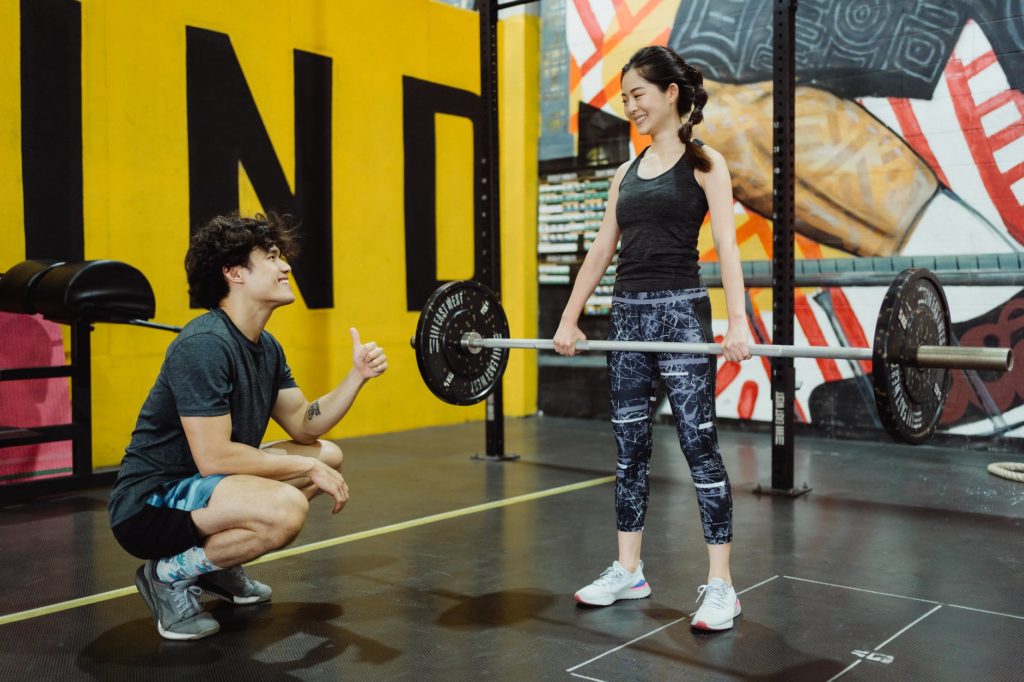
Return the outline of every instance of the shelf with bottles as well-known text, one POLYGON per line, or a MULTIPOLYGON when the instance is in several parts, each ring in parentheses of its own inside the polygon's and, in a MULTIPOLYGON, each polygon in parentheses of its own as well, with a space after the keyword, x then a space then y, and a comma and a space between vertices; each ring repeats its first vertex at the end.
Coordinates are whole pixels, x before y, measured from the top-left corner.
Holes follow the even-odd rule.
MULTIPOLYGON (((597 236, 607 203, 608 191, 615 168, 601 168, 582 171, 551 174, 542 177, 539 185, 538 220, 538 283, 543 286, 568 286, 597 236)), ((611 291, 614 280, 614 264, 609 269, 584 307, 584 315, 606 315, 610 311, 611 291)))
POLYGON ((615 275, 615 264, 613 263, 602 277, 594 292, 588 299, 584 307, 584 315, 609 315, 611 311, 612 297, 615 275))

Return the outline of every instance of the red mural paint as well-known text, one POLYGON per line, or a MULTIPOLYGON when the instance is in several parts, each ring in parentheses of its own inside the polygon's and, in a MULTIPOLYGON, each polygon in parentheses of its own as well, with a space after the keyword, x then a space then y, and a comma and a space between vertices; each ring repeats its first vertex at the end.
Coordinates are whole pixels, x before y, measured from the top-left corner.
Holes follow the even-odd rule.
MULTIPOLYGON (((961 334, 960 342, 962 346, 995 346, 1012 348, 1015 358, 1024 358, 1024 299, 1019 298, 1010 301, 1003 306, 996 322, 981 324, 961 334)), ((999 412, 1005 412, 1024 402, 1024 364, 1018 360, 1011 372, 997 373, 994 380, 983 382, 999 412)), ((954 424, 964 417, 970 405, 985 413, 980 400, 970 385, 964 371, 953 370, 951 388, 940 422, 944 426, 954 424)), ((992 374, 981 372, 980 376, 983 380, 992 374)))
POLYGON ((906 141, 916 153, 920 156, 936 175, 940 182, 948 188, 951 184, 942 169, 920 125, 909 99, 889 98, 889 102, 898 123, 902 130, 903 136, 906 141))
POLYGON ((759 390, 756 383, 748 380, 743 385, 741 389, 737 410, 740 418, 746 420, 750 420, 752 416, 759 390))
MULTIPOLYGON (((732 361, 726 361, 717 369, 716 380, 716 398, 723 393, 736 378, 741 370, 740 364, 732 361)), ((714 342, 720 344, 724 338, 721 334, 714 337, 714 342)))
POLYGON ((968 82, 971 77, 996 63, 996 55, 989 53, 965 66, 957 59, 950 59, 944 74, 955 113, 983 184, 1003 220, 1010 235, 1024 245, 1024 221, 1022 217, 1022 207, 1012 188, 1014 184, 1024 178, 1024 164, 1017 164, 1002 173, 995 158, 996 151, 1009 145, 1024 137, 1024 128, 1019 125, 1011 125, 988 138, 981 121, 982 117, 1006 105, 1014 106, 1024 116, 1024 93, 1012 89, 1004 91, 976 104, 968 82))
POLYGON ((716 397, 722 394, 736 378, 741 370, 739 363, 727 361, 718 370, 716 381, 716 397))
MULTIPOLYGON (((806 296, 801 292, 797 292, 794 308, 795 316, 802 330, 811 346, 828 346, 827 340, 811 308, 806 296)), ((826 358, 817 358, 816 362, 825 382, 841 380, 842 376, 835 360, 826 358)))
MULTIPOLYGON (((838 288, 830 288, 833 306, 839 324, 851 347, 868 348, 872 346, 868 341, 861 325, 852 306, 842 290, 838 288)), ((865 373, 872 374, 872 363, 868 360, 862 360, 861 365, 865 373)))

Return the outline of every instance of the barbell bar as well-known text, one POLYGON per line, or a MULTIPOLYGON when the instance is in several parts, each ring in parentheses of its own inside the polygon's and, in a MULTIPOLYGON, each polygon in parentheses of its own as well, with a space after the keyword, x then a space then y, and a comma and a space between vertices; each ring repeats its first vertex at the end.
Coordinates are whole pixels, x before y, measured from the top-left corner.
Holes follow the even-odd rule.
MULTIPOLYGON (((1004 372, 1013 370, 1012 349, 954 346, 948 304, 939 278, 924 268, 911 268, 900 273, 889 286, 879 311, 872 348, 820 347, 750 344, 751 355, 791 358, 827 358, 871 362, 875 403, 881 422, 894 438, 915 444, 926 441, 936 427, 951 384, 950 369, 1004 372)), ((444 401, 464 406, 480 402, 494 389, 506 367, 509 349, 553 350, 552 339, 510 339, 507 319, 495 294, 477 281, 455 281, 442 285, 430 297, 422 310, 412 342, 422 377, 432 392, 444 401)), ((575 343, 579 351, 628 351, 718 355, 723 351, 719 343, 673 343, 588 340, 575 343)))
MULTIPOLYGON (((900 363, 908 366, 987 371, 1007 371, 1013 368, 1012 349, 941 346, 918 346, 900 363)), ((575 343, 576 351, 612 352, 617 351, 655 353, 677 353, 719 355, 723 353, 723 345, 715 343, 651 342, 583 340, 575 343)), ((814 358, 873 361, 873 350, 869 348, 748 344, 751 356, 794 358, 814 358)), ((553 339, 485 338, 475 332, 466 332, 461 341, 462 347, 472 354, 487 348, 554 350, 553 339)))

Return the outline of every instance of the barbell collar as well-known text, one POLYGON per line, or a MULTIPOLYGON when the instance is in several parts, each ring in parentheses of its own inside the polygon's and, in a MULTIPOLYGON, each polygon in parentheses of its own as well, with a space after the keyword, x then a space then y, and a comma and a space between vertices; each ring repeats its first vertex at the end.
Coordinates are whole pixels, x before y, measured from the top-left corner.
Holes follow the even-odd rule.
POLYGON ((1014 365, 1014 356, 1011 348, 986 348, 955 346, 921 346, 916 349, 916 353, 911 352, 911 356, 905 364, 922 367, 972 369, 979 371, 993 371, 1008 372, 1012 370, 1014 365))
MULTIPOLYGON (((1013 365, 1012 350, 1004 348, 949 347, 943 346, 921 346, 910 353, 901 363, 909 366, 932 367, 986 371, 1009 371, 1013 365)), ((719 343, 648 342, 584 340, 576 342, 576 350, 605 352, 614 351, 657 353, 685 353, 719 355, 724 351, 719 343)), ((868 348, 750 344, 748 348, 752 356, 873 361, 873 350, 868 348)), ((554 350, 553 340, 547 339, 484 338, 474 331, 464 335, 461 341, 462 347, 473 354, 484 348, 554 350)))

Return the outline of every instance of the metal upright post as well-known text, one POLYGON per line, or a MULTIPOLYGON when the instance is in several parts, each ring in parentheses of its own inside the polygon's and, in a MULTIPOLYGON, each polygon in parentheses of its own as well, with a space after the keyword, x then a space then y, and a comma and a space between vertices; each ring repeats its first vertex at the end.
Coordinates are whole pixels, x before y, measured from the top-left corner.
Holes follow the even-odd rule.
POLYGON ((71 396, 73 433, 72 458, 72 475, 76 480, 87 481, 93 476, 92 447, 91 374, 91 337, 92 327, 90 323, 76 322, 71 325, 71 396))
MULTIPOLYGON (((798 0, 775 0, 774 8, 773 161, 773 344, 792 345, 794 341, 794 267, 795 109, 795 22, 798 0)), ((771 383, 772 409, 772 466, 771 489, 763 490, 759 484, 755 491, 791 496, 799 495, 810 490, 805 486, 800 490, 794 489, 794 464, 793 421, 795 394, 795 379, 793 358, 773 358, 771 383)))
MULTIPOLYGON (((499 173, 499 159, 498 58, 498 2, 494 0, 481 0, 478 4, 480 28, 480 61, 482 113, 481 119, 482 137, 480 184, 478 188, 481 212, 476 221, 486 252, 481 268, 482 279, 501 299, 501 291, 499 173)), ((504 443, 503 383, 499 380, 494 390, 486 399, 486 453, 476 458, 500 461, 518 459, 518 455, 505 455, 504 443)))

